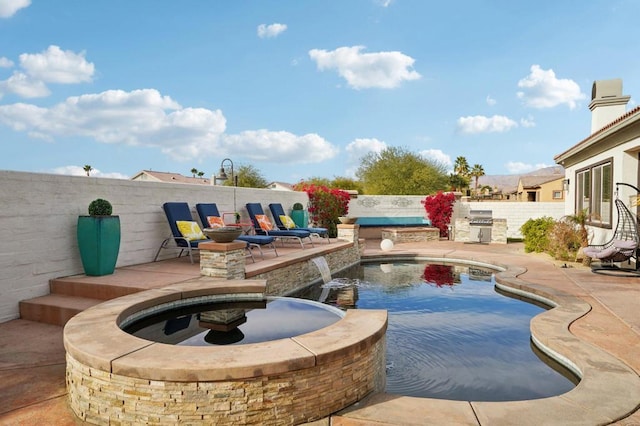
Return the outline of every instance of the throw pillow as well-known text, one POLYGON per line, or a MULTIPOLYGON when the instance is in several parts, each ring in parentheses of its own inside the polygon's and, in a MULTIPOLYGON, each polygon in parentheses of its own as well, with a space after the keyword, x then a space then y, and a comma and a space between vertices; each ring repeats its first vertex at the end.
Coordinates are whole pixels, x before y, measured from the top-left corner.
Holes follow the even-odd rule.
POLYGON ((256 220, 263 231, 269 231, 274 229, 269 219, 266 215, 255 215, 256 220))
POLYGON ((194 221, 176 221, 176 224, 179 230, 183 237, 190 241, 201 240, 207 239, 202 232, 198 224, 194 221))
POLYGON ((296 228, 296 224, 295 223, 289 216, 285 215, 280 215, 279 217, 282 223, 285 227, 285 228, 290 229, 296 228))
POLYGON ((207 218, 208 224, 210 228, 217 228, 226 226, 222 218, 218 216, 207 216, 207 218))

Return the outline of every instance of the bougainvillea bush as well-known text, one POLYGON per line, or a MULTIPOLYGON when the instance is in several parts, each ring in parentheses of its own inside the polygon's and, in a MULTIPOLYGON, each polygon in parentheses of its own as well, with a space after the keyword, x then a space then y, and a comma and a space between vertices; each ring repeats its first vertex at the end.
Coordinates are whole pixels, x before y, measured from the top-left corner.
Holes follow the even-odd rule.
POLYGON ((427 214, 433 226, 439 229, 441 237, 448 237, 448 226, 450 222, 453 211, 453 207, 455 202, 455 195, 452 193, 448 193, 438 192, 436 195, 428 196, 421 202, 424 206, 427 214))
POLYGON ((349 202, 350 197, 348 192, 339 189, 325 187, 327 186, 300 183, 296 186, 295 190, 303 190, 308 194, 309 200, 308 210, 311 221, 318 226, 327 228, 331 237, 337 237, 337 230, 336 226, 339 222, 339 217, 348 215, 349 202))

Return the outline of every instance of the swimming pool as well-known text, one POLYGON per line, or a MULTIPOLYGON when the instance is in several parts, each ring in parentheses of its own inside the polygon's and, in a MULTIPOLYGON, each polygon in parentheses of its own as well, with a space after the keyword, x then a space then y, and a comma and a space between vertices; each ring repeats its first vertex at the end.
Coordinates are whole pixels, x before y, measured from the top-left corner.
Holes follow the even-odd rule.
POLYGON ((530 340, 529 320, 546 308, 497 292, 491 270, 463 265, 397 261, 392 263, 365 263, 334 279, 329 283, 311 290, 306 296, 343 308, 374 309, 388 309, 389 323, 387 333, 387 381, 386 392, 400 395, 471 401, 503 401, 533 399, 562 394, 572 389, 578 381, 560 366, 543 362, 530 340))

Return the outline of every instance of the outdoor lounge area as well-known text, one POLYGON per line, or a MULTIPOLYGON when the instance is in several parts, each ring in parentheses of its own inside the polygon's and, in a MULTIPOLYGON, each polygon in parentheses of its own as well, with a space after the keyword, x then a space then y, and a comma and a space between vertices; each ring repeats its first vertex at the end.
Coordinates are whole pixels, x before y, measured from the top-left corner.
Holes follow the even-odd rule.
MULTIPOLYGON (((376 392, 368 394, 358 403, 313 420, 315 424, 469 424, 473 425, 518 424, 610 424, 630 425, 639 422, 640 320, 636 313, 640 290, 635 279, 599 275, 578 264, 563 265, 544 255, 525 254, 522 243, 471 245, 442 239, 417 242, 397 242, 390 251, 381 251, 379 239, 358 240, 358 253, 366 259, 383 259, 387 256, 420 257, 432 259, 461 259, 491 264, 504 269, 497 281, 526 297, 539 297, 552 302, 557 308, 536 317, 530 325, 535 341, 580 371, 582 380, 576 388, 565 394, 543 399, 508 402, 449 401, 399 396, 376 392)), ((50 176, 6 172, 5 183, 42 195, 27 198, 28 206, 20 194, 9 200, 22 207, 16 221, 28 221, 41 215, 35 203, 51 204, 45 228, 25 230, 24 237, 12 248, 9 268, 15 277, 6 281, 21 283, 7 292, 5 313, 17 308, 18 301, 29 311, 28 299, 44 299, 63 307, 67 314, 84 311, 112 298, 147 290, 165 294, 168 288, 203 278, 202 253, 195 255, 193 265, 188 256, 175 257, 176 253, 164 252, 155 263, 154 254, 170 230, 161 205, 168 200, 185 201, 191 206, 206 202, 216 202, 222 214, 233 212, 245 202, 259 202, 263 207, 274 201, 273 191, 244 191, 233 188, 180 188, 167 184, 143 184, 132 182, 50 176), (104 194, 113 201, 115 213, 121 214, 123 241, 115 274, 92 277, 84 276, 74 242, 77 214, 84 214, 88 201, 104 194), (72 188, 83 195, 81 200, 72 197, 65 203, 54 202, 61 190, 72 188), (69 294, 59 293, 63 287, 69 294)), ((59 324, 44 323, 51 312, 46 308, 38 310, 42 317, 29 320, 9 318, 0 323, 0 384, 0 424, 83 424, 72 410, 69 401, 67 355, 64 347, 63 318, 59 324)), ((244 244, 234 245, 245 263, 244 279, 266 280, 269 294, 287 294, 279 274, 318 274, 317 268, 311 268, 310 259, 321 254, 328 258, 333 271, 353 261, 341 251, 352 249, 347 232, 342 238, 303 247, 298 244, 278 244, 278 256, 266 253, 254 263, 243 258, 244 244)), ((82 330, 109 350, 122 349, 103 341, 90 323, 82 330)), ((286 209, 298 200, 299 194, 288 194, 280 199, 286 209)), ((145 396, 128 391, 124 400, 135 407, 137 399, 145 396)), ((272 359, 281 370, 280 361, 265 355, 260 358, 268 366, 272 359)), ((163 358, 153 361, 164 368, 172 363, 163 358)), ((97 326, 102 319, 89 316, 88 320, 97 326)), ((326 337, 341 340, 344 335, 330 333, 326 337)), ((356 335, 366 330, 353 326, 350 331, 356 335)), ((166 406, 162 403, 154 408, 165 412, 166 406)), ((263 424, 258 416, 250 422, 263 424)), ((203 272, 214 273, 206 264, 203 272)), ((228 410, 226 402, 217 409, 228 410)), ((86 400, 80 395, 76 401, 81 403, 86 400)), ((296 387, 295 377, 289 384, 296 387)))

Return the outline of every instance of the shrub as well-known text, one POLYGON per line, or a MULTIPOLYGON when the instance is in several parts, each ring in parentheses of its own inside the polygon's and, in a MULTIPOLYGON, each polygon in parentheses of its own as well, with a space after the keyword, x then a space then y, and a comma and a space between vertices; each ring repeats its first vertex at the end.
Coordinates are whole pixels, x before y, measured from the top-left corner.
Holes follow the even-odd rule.
POLYGON ((530 219, 521 226, 520 230, 524 237, 524 246, 525 252, 544 252, 548 247, 548 235, 555 222, 553 218, 544 215, 543 217, 535 219, 530 219))
POLYGON ((563 260, 575 260, 578 251, 582 244, 582 236, 580 230, 569 220, 564 219, 554 223, 550 230, 548 237, 548 243, 547 252, 556 259, 563 260))
POLYGON ((110 202, 106 200, 102 199, 95 199, 90 203, 88 208, 88 212, 90 216, 108 216, 112 214, 112 206, 110 202))
POLYGON ((304 208, 302 203, 297 202, 293 204, 293 210, 303 210, 304 208))
POLYGON ((428 196, 421 202, 424 206, 426 211, 433 226, 439 229, 441 237, 448 237, 448 226, 450 222, 453 211, 453 206, 455 202, 455 195, 452 193, 442 193, 440 190, 436 195, 428 196))
POLYGON ((336 225, 340 222, 338 218, 341 216, 347 216, 348 212, 350 196, 348 192, 338 189, 331 189, 325 186, 317 186, 313 185, 306 185, 301 189, 308 193, 309 201, 309 205, 308 209, 311 221, 319 225, 328 229, 329 237, 337 237, 337 232, 336 225))

